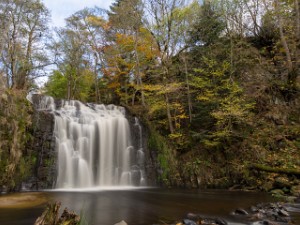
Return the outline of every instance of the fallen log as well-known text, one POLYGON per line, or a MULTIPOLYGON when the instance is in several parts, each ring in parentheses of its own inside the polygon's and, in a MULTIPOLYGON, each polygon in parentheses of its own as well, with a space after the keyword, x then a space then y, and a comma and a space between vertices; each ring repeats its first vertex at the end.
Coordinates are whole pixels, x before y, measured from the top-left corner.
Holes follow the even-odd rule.
POLYGON ((57 202, 53 204, 49 204, 41 216, 35 221, 34 225, 76 225, 80 224, 80 216, 73 212, 70 212, 66 207, 64 210, 61 216, 59 218, 59 210, 61 206, 61 203, 57 202))
POLYGON ((290 175, 294 175, 298 177, 300 177, 300 171, 295 169, 278 168, 268 166, 260 164, 253 164, 249 166, 249 169, 260 171, 268 172, 272 173, 285 174, 290 175))

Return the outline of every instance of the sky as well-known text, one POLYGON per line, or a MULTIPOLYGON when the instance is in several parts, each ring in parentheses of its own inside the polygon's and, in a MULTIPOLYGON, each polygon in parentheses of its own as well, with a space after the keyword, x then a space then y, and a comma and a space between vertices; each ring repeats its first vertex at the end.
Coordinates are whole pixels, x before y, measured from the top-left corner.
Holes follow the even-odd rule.
POLYGON ((109 6, 115 1, 113 0, 42 0, 48 9, 49 9, 52 16, 52 20, 50 24, 50 27, 60 27, 65 25, 64 19, 70 16, 74 13, 86 7, 92 7, 96 6, 100 8, 109 9, 109 6))

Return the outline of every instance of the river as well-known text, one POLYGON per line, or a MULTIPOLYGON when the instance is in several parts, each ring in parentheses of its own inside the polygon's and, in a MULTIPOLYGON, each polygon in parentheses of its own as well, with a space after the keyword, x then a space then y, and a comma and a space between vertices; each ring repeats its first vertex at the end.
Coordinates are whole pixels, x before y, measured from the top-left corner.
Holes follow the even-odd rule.
MULTIPOLYGON (((177 220, 181 220, 188 213, 198 213, 205 217, 214 217, 223 218, 232 225, 243 224, 248 224, 240 217, 231 216, 231 212, 238 208, 247 208, 258 203, 275 201, 272 197, 264 193, 217 190, 180 190, 152 188, 142 189, 132 189, 122 190, 118 189, 112 190, 99 190, 63 192, 55 191, 45 192, 39 193, 40 197, 47 198, 46 202, 53 201, 58 201, 62 202, 62 208, 67 207, 71 210, 73 210, 82 215, 88 220, 89 224, 96 225, 112 225, 124 219, 129 225, 149 225, 177 220)), ((12 207, 0 207, 0 225, 32 225, 37 217, 41 214, 46 204, 42 204, 37 206, 12 207)), ((298 212, 291 215, 297 223, 295 224, 300 224, 300 217, 298 212)))

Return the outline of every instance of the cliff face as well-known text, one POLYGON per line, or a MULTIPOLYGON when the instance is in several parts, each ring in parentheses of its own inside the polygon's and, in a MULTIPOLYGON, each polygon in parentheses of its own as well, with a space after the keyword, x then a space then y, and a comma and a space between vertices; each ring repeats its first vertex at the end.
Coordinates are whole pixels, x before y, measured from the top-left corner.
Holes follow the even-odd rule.
POLYGON ((56 162, 55 141, 53 135, 54 119, 54 115, 48 112, 42 111, 40 112, 36 111, 34 115, 33 122, 35 126, 33 148, 34 151, 38 153, 36 168, 35 167, 36 183, 31 188, 42 189, 49 188, 53 188, 56 177, 56 162))
POLYGON ((142 151, 144 155, 143 163, 138 161, 138 165, 142 167, 141 169, 145 172, 144 177, 148 186, 156 186, 158 183, 157 179, 158 177, 158 170, 160 169, 159 164, 157 160, 157 151, 154 149, 150 149, 148 145, 149 137, 149 131, 148 127, 144 124, 127 109, 126 112, 126 117, 130 125, 131 132, 132 138, 132 144, 135 150, 138 151, 142 151))
POLYGON ((23 184, 23 188, 33 190, 54 188, 56 177, 56 163, 55 140, 53 135, 54 123, 54 115, 52 111, 46 110, 39 110, 39 106, 42 96, 38 95, 32 95, 32 101, 34 108, 32 116, 32 133, 33 139, 29 147, 35 154, 36 158, 36 162, 32 176, 23 184))

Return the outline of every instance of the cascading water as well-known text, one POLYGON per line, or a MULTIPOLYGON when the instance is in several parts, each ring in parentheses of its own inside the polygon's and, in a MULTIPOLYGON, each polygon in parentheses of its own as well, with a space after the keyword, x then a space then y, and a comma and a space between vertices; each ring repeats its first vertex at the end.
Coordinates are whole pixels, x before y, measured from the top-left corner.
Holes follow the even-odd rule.
POLYGON ((139 122, 138 118, 135 117, 135 122, 134 127, 135 125, 138 129, 138 135, 139 133, 138 142, 137 160, 138 169, 140 169, 141 167, 140 174, 141 172, 140 180, 140 184, 144 186, 145 184, 146 186, 145 173, 144 169, 145 161, 145 155, 143 147, 142 127, 139 122))
POLYGON ((146 185, 144 167, 145 158, 142 146, 142 130, 137 118, 134 125, 139 131, 139 148, 136 150, 132 145, 130 126, 128 121, 125 116, 125 108, 112 105, 107 105, 85 104, 74 100, 61 102, 59 107, 56 106, 52 97, 46 96, 41 99, 39 106, 40 110, 49 110, 53 112, 55 116, 55 121, 54 134, 56 142, 56 148, 58 156, 57 162, 58 166, 56 188, 84 188, 99 187, 122 186, 142 186, 146 185))

